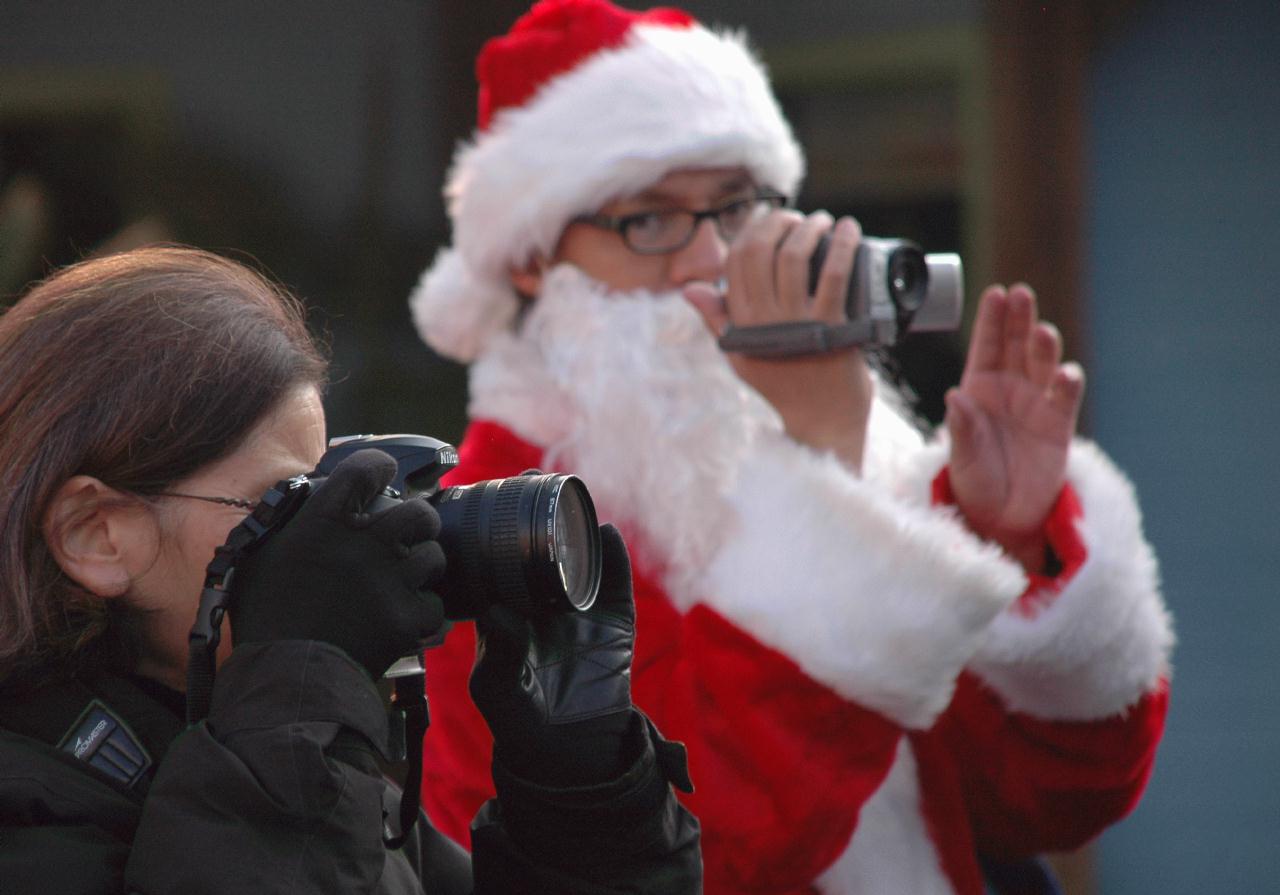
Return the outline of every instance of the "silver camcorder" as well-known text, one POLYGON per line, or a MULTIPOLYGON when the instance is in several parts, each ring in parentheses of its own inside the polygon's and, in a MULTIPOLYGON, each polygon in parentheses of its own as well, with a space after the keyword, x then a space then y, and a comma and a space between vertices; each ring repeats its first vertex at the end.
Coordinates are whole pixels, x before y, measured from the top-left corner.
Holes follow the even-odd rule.
MULTIPOLYGON (((963 277, 960 257, 956 254, 925 254, 917 244, 901 239, 864 237, 858 247, 846 301, 846 313, 851 324, 865 328, 868 343, 891 346, 908 333, 956 330, 959 326, 963 308, 963 277)), ((810 261, 810 291, 812 295, 827 251, 828 241, 824 236, 810 261)))
MULTIPOLYGON (((801 321, 746 327, 731 327, 720 339, 721 349, 755 356, 778 357, 823 353, 853 346, 894 346, 910 333, 958 330, 963 312, 963 276, 961 260, 957 254, 926 254, 917 244, 903 239, 863 237, 857 249, 846 298, 847 322, 841 324, 801 321)), ((809 293, 814 294, 829 247, 829 236, 823 236, 810 259, 809 293)))

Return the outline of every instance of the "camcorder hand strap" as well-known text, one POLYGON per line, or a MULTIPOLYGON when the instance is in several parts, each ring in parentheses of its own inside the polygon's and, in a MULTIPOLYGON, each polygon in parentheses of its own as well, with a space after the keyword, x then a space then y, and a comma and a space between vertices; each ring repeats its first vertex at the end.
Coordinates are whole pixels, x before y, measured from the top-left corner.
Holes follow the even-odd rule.
POLYGON ((829 324, 816 321, 800 321, 743 327, 730 326, 717 342, 722 350, 756 357, 775 358, 824 354, 864 344, 873 340, 873 322, 865 320, 840 324, 829 324))

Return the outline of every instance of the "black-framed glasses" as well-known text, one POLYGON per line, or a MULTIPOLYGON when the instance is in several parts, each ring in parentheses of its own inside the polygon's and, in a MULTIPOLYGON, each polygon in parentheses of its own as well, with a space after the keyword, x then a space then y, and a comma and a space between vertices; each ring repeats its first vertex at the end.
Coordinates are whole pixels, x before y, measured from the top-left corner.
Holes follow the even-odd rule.
POLYGON ((676 209, 642 212, 618 216, 598 214, 576 216, 572 221, 616 232, 621 236, 627 247, 638 254, 649 255, 665 254, 679 251, 691 242, 700 223, 705 219, 713 220, 721 237, 727 242, 732 242, 757 211, 768 208, 780 208, 788 204, 787 196, 769 191, 763 191, 752 196, 737 199, 715 207, 699 211, 676 209))

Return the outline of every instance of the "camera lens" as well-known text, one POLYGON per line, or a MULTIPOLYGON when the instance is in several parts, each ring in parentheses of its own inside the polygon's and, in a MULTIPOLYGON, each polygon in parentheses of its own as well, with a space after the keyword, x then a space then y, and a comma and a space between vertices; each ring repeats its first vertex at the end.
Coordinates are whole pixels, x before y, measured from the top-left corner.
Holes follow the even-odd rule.
POLYGON ((561 476, 564 480, 559 487, 558 499, 552 511, 554 515, 553 536, 548 552, 554 557, 566 599, 576 610, 588 609, 595 599, 599 584, 598 552, 591 549, 594 541, 598 539, 598 531, 587 492, 578 479, 561 476))
POLYGON ((498 602, 529 616, 591 607, 598 592, 601 570, 599 535, 593 503, 584 484, 573 475, 541 474, 490 480, 442 490, 430 499, 442 518, 439 540, 449 562, 444 583, 438 588, 448 616, 454 620, 479 616, 491 605, 498 602))

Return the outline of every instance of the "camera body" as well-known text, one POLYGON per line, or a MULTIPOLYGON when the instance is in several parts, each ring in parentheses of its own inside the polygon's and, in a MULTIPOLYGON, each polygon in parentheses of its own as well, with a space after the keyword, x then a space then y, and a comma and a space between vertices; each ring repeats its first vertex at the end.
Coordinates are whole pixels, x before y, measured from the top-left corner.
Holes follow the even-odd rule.
MULTIPOLYGON (((961 259, 955 254, 925 254, 917 244, 904 239, 863 237, 857 249, 846 300, 846 312, 850 326, 857 335, 858 344, 892 346, 909 333, 958 330, 963 310, 963 276, 961 259)), ((823 236, 810 260, 810 294, 814 293, 829 244, 829 236, 823 236)))
MULTIPOLYGON (((454 446, 429 436, 401 434, 334 437, 313 473, 296 476, 276 486, 263 500, 275 506, 269 528, 282 527, 343 459, 357 451, 373 447, 390 455, 397 462, 394 478, 368 509, 376 511, 401 500, 427 499, 441 516, 441 529, 437 538, 446 557, 446 573, 434 589, 443 602, 446 617, 452 620, 475 619, 496 603, 531 618, 590 608, 598 594, 602 570, 602 551, 595 508, 585 485, 575 475, 531 473, 464 486, 441 487, 440 478, 459 463, 454 446)), ((422 673, 420 654, 399 659, 384 675, 392 679, 422 673)))

